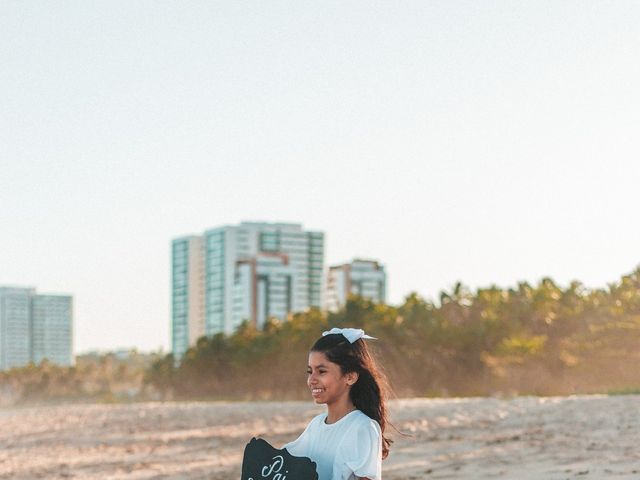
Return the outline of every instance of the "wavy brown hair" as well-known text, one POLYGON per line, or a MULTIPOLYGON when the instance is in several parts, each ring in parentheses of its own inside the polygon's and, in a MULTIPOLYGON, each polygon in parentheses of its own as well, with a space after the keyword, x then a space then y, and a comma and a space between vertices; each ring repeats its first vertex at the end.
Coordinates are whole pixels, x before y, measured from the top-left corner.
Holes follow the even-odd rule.
POLYGON ((382 433, 382 457, 387 458, 392 441, 384 435, 388 420, 388 412, 386 406, 386 397, 390 390, 385 376, 378 366, 370 352, 365 341, 360 338, 351 344, 342 334, 329 334, 318 339, 312 347, 310 351, 324 353, 328 360, 340 366, 342 374, 354 372, 358 373, 358 380, 352 386, 350 392, 350 398, 355 407, 379 423, 382 433))

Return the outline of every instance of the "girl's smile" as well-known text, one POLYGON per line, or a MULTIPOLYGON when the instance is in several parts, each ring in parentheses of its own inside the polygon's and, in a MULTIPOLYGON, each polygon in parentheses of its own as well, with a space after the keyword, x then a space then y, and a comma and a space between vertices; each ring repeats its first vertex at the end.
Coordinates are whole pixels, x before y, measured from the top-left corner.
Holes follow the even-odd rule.
POLYGON ((329 406, 337 403, 339 404, 349 402, 349 391, 354 381, 355 374, 343 374, 339 365, 328 360, 325 354, 321 352, 312 352, 309 354, 308 377, 307 382, 315 402, 321 404, 326 404, 329 406))

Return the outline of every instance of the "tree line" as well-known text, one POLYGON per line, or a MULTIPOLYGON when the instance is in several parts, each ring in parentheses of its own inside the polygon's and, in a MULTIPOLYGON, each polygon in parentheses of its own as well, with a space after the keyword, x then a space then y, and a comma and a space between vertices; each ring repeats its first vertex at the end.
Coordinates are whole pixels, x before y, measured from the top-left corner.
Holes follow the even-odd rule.
POLYGON ((604 288, 590 289, 577 281, 563 287, 546 277, 534 285, 522 282, 510 288, 490 287, 473 291, 458 282, 450 291, 442 291, 437 300, 427 300, 412 292, 399 306, 377 304, 359 297, 350 297, 342 311, 329 313, 314 309, 293 315, 285 322, 270 320, 262 331, 245 322, 233 335, 202 336, 178 363, 171 355, 135 355, 123 362, 112 355, 79 358, 74 367, 57 367, 46 362, 0 373, 0 405, 44 401, 109 401, 163 399, 307 399, 306 376, 308 349, 323 331, 335 327, 359 327, 378 339, 370 343, 397 396, 455 396, 488 395, 562 395, 578 393, 640 392, 640 371, 633 366, 640 360, 640 272, 639 268, 604 288))
POLYGON ((170 398, 263 399, 308 398, 305 377, 308 349, 323 331, 335 327, 359 327, 380 340, 370 342, 398 396, 428 396, 517 394, 562 395, 580 393, 640 391, 640 374, 633 366, 640 357, 640 268, 602 289, 589 289, 576 280, 564 288, 546 277, 536 285, 522 282, 511 288, 488 287, 473 292, 459 282, 449 291, 441 293, 437 303, 411 293, 400 306, 380 305, 358 297, 350 297, 344 309, 334 314, 316 310, 294 315, 286 322, 270 321, 261 332, 245 322, 232 336, 217 335, 201 338, 185 355, 178 365, 170 354, 157 360, 146 373, 145 381, 163 395, 170 398))

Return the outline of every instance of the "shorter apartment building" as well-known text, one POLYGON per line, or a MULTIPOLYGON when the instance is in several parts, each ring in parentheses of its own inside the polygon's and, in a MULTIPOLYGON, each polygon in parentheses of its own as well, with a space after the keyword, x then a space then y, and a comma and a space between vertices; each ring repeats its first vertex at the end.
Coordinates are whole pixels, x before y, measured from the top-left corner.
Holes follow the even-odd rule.
POLYGON ((327 279, 325 297, 325 309, 333 312, 337 311, 345 305, 349 295, 357 295, 378 303, 386 303, 386 273, 384 268, 379 262, 372 260, 355 259, 350 263, 329 267, 327 279))

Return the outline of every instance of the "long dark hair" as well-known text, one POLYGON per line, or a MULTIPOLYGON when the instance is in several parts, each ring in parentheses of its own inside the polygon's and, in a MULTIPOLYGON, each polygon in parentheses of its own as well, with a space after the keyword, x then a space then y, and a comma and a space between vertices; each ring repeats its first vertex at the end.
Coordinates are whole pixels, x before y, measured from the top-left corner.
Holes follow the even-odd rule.
POLYGON ((355 407, 372 419, 377 421, 381 428, 382 434, 382 456, 386 459, 392 441, 384 436, 385 429, 388 423, 388 414, 386 406, 386 396, 389 389, 386 377, 379 368, 369 350, 366 343, 362 338, 351 343, 341 334, 329 334, 318 339, 312 347, 310 351, 324 353, 328 360, 340 366, 343 375, 347 373, 356 372, 359 378, 352 386, 350 392, 350 398, 355 407))

